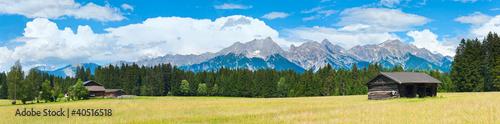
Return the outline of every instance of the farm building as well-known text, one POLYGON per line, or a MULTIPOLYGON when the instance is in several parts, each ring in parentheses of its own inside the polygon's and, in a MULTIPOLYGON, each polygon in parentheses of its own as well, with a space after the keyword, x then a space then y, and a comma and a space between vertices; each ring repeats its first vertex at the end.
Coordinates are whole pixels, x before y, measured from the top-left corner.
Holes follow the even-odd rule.
POLYGON ((125 94, 126 92, 121 89, 106 89, 105 94, 106 98, 118 98, 116 97, 121 96, 125 94))
POLYGON ((366 82, 364 85, 368 86, 368 99, 370 100, 387 99, 394 98, 407 97, 412 98, 417 96, 421 98, 428 96, 436 96, 437 88, 437 84, 442 82, 430 76, 425 73, 407 72, 381 72, 366 82))
POLYGON ((106 89, 100 84, 91 80, 89 81, 83 82, 83 86, 89 90, 89 98, 100 98, 106 95, 105 94, 106 89))
MULTIPOLYGON (((121 89, 106 89, 100 84, 92 80, 88 81, 83 82, 83 86, 87 89, 89 90, 89 97, 87 98, 116 98, 126 93, 126 92, 121 89)), ((67 91, 65 93, 67 97, 68 95, 67 91)))

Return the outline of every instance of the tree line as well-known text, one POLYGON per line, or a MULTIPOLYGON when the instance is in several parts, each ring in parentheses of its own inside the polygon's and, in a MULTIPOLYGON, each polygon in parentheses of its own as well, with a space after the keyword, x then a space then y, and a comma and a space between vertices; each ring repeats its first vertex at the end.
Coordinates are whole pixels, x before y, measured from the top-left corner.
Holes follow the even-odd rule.
POLYGON ((493 91, 500 91, 500 39, 497 33, 492 33, 490 32, 483 40, 482 42, 477 39, 462 39, 459 45, 456 50, 456 54, 453 62, 452 63, 451 77, 453 84, 451 88, 452 91, 464 92, 468 92, 493 91))
MULTIPOLYGON (((329 64, 315 72, 311 69, 301 72, 297 72, 293 70, 286 70, 278 71, 275 69, 258 69, 253 71, 245 68, 230 69, 222 67, 216 70, 194 72, 189 70, 183 70, 169 64, 161 64, 149 67, 143 66, 140 67, 134 63, 132 65, 124 64, 120 66, 109 65, 106 67, 97 67, 94 75, 89 77, 94 77, 95 81, 111 89, 122 89, 129 94, 148 96, 165 96, 169 95, 180 96, 220 96, 243 97, 289 97, 312 96, 354 95, 366 94, 368 90, 363 84, 371 78, 380 72, 424 72, 445 83, 437 85, 440 92, 445 92, 449 91, 452 84, 448 72, 442 73, 437 69, 431 70, 416 70, 412 69, 404 70, 401 65, 394 66, 392 69, 385 68, 379 63, 370 64, 368 67, 358 68, 355 62, 352 66, 352 69, 345 69, 341 68, 335 69, 329 64)), ((89 69, 76 68, 84 72, 77 73, 75 77, 88 77, 89 69)))

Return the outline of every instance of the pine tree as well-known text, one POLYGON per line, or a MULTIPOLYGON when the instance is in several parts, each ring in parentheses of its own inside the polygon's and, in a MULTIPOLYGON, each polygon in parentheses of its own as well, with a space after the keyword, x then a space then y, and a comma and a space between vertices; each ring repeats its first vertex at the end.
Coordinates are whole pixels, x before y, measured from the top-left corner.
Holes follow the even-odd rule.
POLYGON ((8 90, 7 79, 6 81, 7 77, 5 73, 6 72, 1 72, 3 73, 0 73, 0 99, 7 99, 8 95, 8 90))
POLYGON ((456 89, 451 89, 454 91, 463 91, 462 87, 465 82, 465 78, 464 80, 465 74, 466 63, 464 57, 465 59, 465 55, 464 52, 466 48, 466 44, 465 39, 462 39, 458 47, 457 47, 455 56, 451 66, 452 66, 452 68, 450 72, 452 82, 456 87, 456 89))
POLYGON ((486 39, 489 43, 489 45, 487 53, 488 58, 487 59, 488 70, 487 73, 488 79, 485 87, 490 87, 489 91, 499 91, 500 89, 500 73, 497 72, 500 72, 500 39, 497 33, 492 33, 490 32, 487 37, 486 39))
MULTIPOLYGON (((32 103, 34 99, 39 96, 39 89, 41 81, 41 76, 42 76, 40 71, 39 71, 34 68, 32 68, 31 70, 30 68, 28 75, 26 77, 25 82, 27 86, 27 98, 32 100, 32 103)), ((50 83, 49 84, 50 86, 50 83)))

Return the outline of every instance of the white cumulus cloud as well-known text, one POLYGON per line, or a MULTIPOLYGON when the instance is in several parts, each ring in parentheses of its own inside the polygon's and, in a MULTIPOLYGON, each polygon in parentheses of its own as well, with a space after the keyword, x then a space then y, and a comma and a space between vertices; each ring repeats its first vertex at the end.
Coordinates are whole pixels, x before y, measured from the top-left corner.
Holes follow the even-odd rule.
POLYGON ((135 8, 128 4, 123 4, 121 5, 122 9, 126 10, 130 10, 133 11, 134 9, 135 8))
POLYGON ((493 32, 500 33, 500 15, 496 15, 498 16, 493 17, 489 20, 479 26, 475 27, 474 26, 471 30, 471 33, 478 37, 482 37, 486 36, 489 32, 493 32))
POLYGON ((469 16, 462 16, 454 19, 454 21, 457 21, 463 23, 468 23, 476 25, 480 25, 485 23, 489 21, 492 17, 488 15, 483 14, 480 12, 475 12, 472 14, 467 15, 469 16))
POLYGON ((225 4, 219 5, 214 5, 214 8, 217 9, 248 9, 252 8, 251 4, 250 6, 247 6, 240 4, 225 3, 223 3, 225 4))
POLYGON ((421 26, 432 20, 425 17, 409 13, 405 13, 400 10, 396 9, 378 8, 350 8, 346 9, 339 14, 341 14, 340 21, 335 25, 342 26, 356 24, 360 24, 371 25, 374 27, 380 27, 373 30, 378 30, 382 32, 386 32, 405 31, 410 30, 414 26, 421 26))
POLYGON ((21 15, 25 16, 29 18, 37 18, 41 17, 43 18, 58 19, 65 16, 69 17, 73 17, 77 19, 93 19, 104 22, 109 21, 117 21, 125 19, 124 15, 118 10, 120 8, 112 7, 108 4, 104 6, 100 6, 93 3, 88 3, 84 5, 80 3, 77 3, 73 0, 2 0, 0 3, 0 14, 4 14, 21 15))
POLYGON ((289 16, 290 14, 283 12, 273 12, 266 14, 263 16, 261 17, 264 18, 268 19, 270 20, 278 18, 285 18, 289 16))
POLYGON ((446 56, 454 56, 455 54, 456 44, 445 43, 447 42, 445 41, 439 41, 437 40, 438 36, 427 29, 425 29, 421 31, 411 31, 406 34, 414 39, 414 41, 410 42, 412 44, 420 48, 425 48, 434 53, 439 53, 446 56))

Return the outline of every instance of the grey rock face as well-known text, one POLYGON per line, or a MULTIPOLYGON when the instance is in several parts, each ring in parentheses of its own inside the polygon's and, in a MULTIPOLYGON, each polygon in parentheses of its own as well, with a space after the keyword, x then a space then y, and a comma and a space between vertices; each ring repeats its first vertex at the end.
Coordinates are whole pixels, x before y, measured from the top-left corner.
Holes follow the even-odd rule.
POLYGON ((276 54, 283 54, 284 52, 278 44, 273 41, 270 37, 268 37, 264 39, 258 39, 260 40, 255 39, 249 42, 242 44, 244 43, 237 42, 232 45, 229 47, 225 48, 215 54, 218 56, 221 55, 226 55, 230 53, 241 54, 245 55, 249 58, 256 57, 265 59, 268 56, 276 54))
POLYGON ((432 63, 436 63, 436 65, 442 65, 445 58, 440 54, 435 54, 424 48, 418 48, 415 46, 411 44, 405 44, 398 40, 389 40, 377 45, 373 44, 372 45, 356 46, 348 50, 347 51, 348 55, 354 57, 363 61, 372 62, 379 61, 383 59, 388 57, 390 58, 397 57, 395 58, 400 58, 404 56, 409 53, 421 58, 422 58, 432 63))

